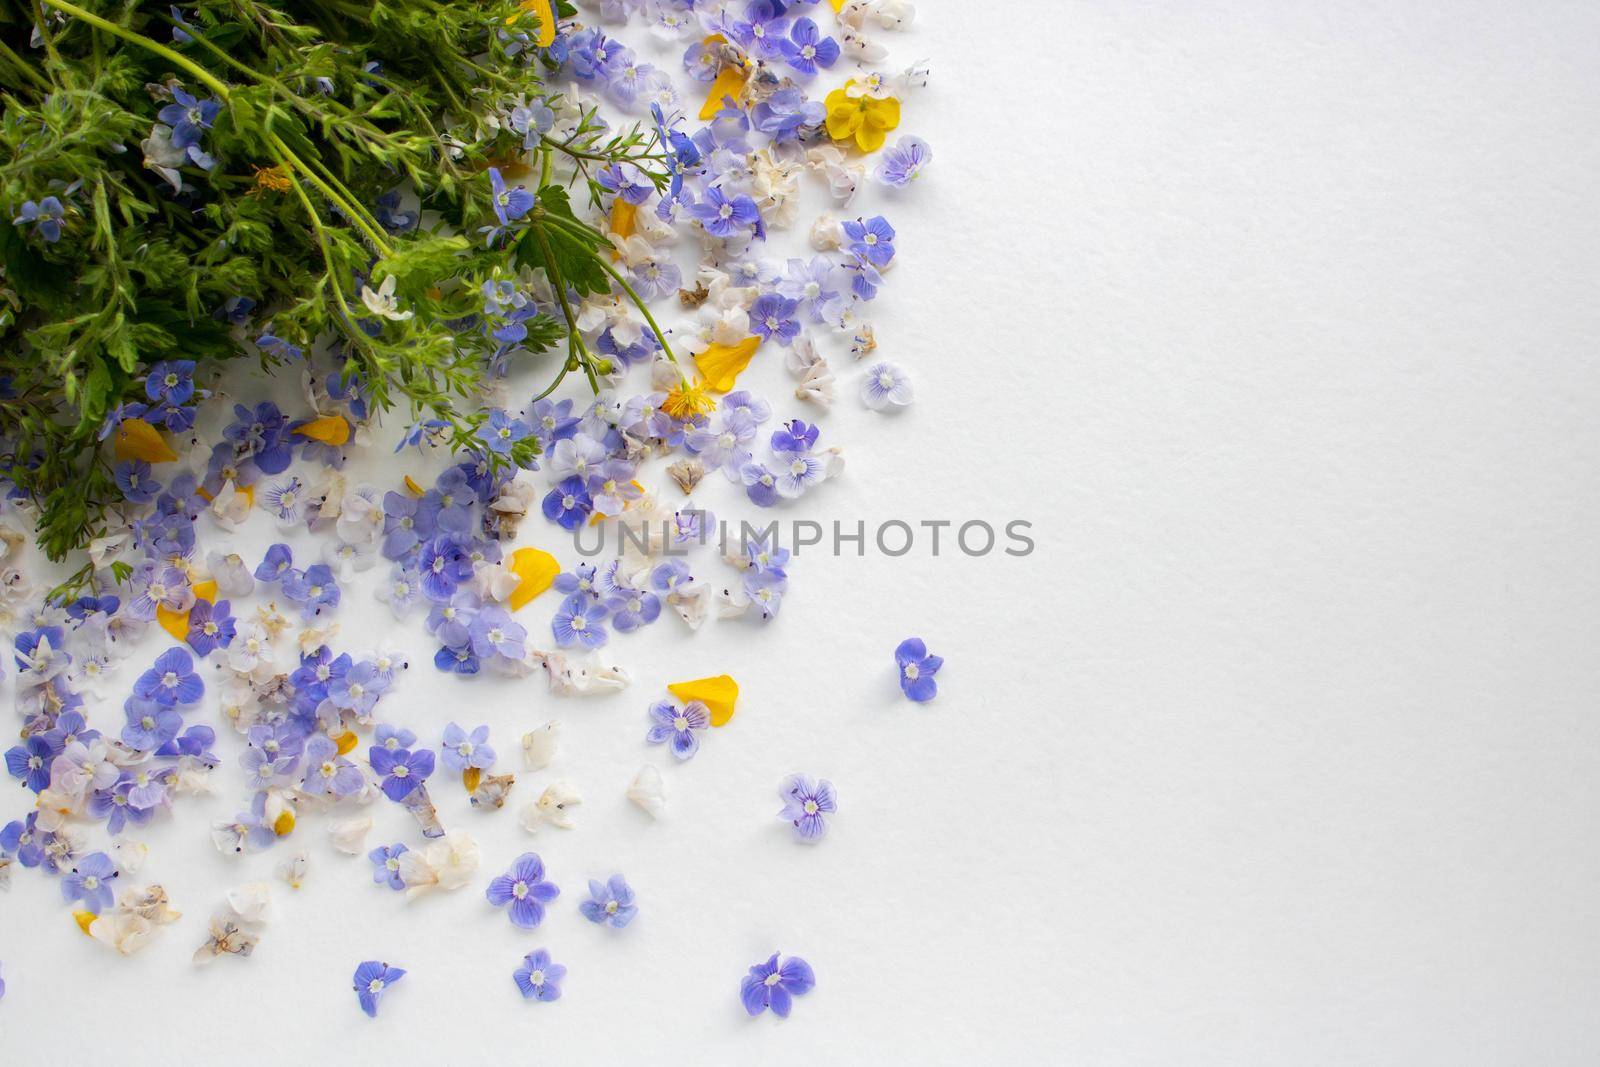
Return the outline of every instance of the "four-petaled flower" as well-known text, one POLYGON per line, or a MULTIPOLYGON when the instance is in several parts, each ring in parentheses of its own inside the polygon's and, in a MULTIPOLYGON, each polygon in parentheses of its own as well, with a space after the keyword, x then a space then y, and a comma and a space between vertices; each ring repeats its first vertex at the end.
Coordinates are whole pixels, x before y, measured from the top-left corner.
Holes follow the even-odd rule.
POLYGON ((381 787, 385 795, 397 802, 403 800, 429 776, 434 772, 435 758, 432 750, 424 749, 412 752, 402 748, 393 750, 379 746, 373 746, 369 751, 369 761, 373 769, 383 780, 381 787))
POLYGON ((97 915, 110 908, 115 900, 110 884, 119 875, 115 863, 103 852, 96 852, 82 858, 61 880, 61 893, 67 902, 81 901, 84 909, 97 915))
POLYGON ((681 708, 670 701, 660 701, 649 708, 651 725, 647 734, 647 743, 658 744, 670 741, 673 754, 680 760, 687 760, 697 752, 699 745, 698 732, 707 729, 710 724, 709 711, 701 701, 691 701, 681 708))
POLYGON ((455 771, 465 771, 472 768, 485 770, 493 766, 496 756, 492 747, 488 745, 489 729, 487 725, 480 725, 469 733, 452 721, 444 730, 444 741, 441 752, 445 764, 455 771))
POLYGON ((553 963, 548 951, 541 948, 527 954, 512 977, 524 998, 542 1001, 552 1001, 561 997, 559 984, 568 970, 562 965, 553 963))
POLYGON ((900 685, 905 695, 913 701, 926 702, 936 696, 937 686, 934 677, 942 665, 942 657, 929 653, 922 639, 914 637, 905 640, 895 649, 895 657, 899 672, 900 685))
POLYGON ((741 982, 741 1000, 748 1014, 753 1017, 759 1015, 770 1007, 776 1017, 787 1018, 792 1006, 792 998, 809 992, 816 984, 814 972, 806 961, 798 957, 780 958, 780 954, 774 953, 767 961, 752 966, 741 982))
POLYGON ((593 923, 606 924, 619 929, 628 925, 638 912, 638 906, 633 903, 635 894, 621 874, 613 874, 605 884, 591 878, 589 885, 591 899, 580 903, 580 912, 593 923))
POLYGON ((361 1008, 370 1017, 376 1017, 379 1001, 384 991, 404 977, 406 970, 378 961, 363 961, 356 969, 353 979, 353 987, 357 994, 361 1008))
POLYGON ((836 795, 832 783, 826 779, 816 780, 805 774, 794 774, 787 777, 778 791, 785 804, 779 815, 793 825, 796 834, 800 839, 810 842, 818 841, 826 834, 827 826, 823 816, 836 811, 836 795))
POLYGON ((529 929, 536 927, 544 917, 544 906, 559 896, 559 887, 545 880, 544 866, 536 853, 524 853, 515 860, 508 872, 493 879, 486 890, 486 899, 496 907, 509 905, 508 912, 512 924, 520 928, 529 929))
POLYGON ((204 683, 193 669, 193 661, 189 652, 182 648, 171 648, 157 657, 154 665, 137 679, 134 686, 134 695, 141 700, 151 701, 167 709, 180 704, 187 705, 198 701, 204 692, 204 683))

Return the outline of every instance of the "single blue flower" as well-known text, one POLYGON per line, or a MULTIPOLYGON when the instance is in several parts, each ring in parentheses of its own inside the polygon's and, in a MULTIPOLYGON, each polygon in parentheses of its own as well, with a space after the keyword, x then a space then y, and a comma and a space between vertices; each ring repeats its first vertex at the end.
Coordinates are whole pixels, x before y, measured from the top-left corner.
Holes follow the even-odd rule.
POLYGON ((785 805, 778 815, 792 824, 796 834, 801 840, 812 842, 819 840, 826 834, 827 826, 823 816, 837 811, 835 790, 831 782, 825 779, 815 780, 805 774, 792 774, 782 783, 779 794, 785 805))
POLYGON ((758 1016, 770 1007, 776 1016, 786 1019, 792 1007, 792 998, 809 992, 816 985, 814 971, 805 960, 795 956, 780 960, 780 955, 776 952, 764 963, 753 965, 741 982, 741 1001, 750 1017, 758 1016))
POLYGON ((389 846, 381 846, 369 852, 369 858, 374 867, 373 878, 375 884, 386 885, 393 890, 399 891, 406 888, 400 873, 399 857, 409 850, 404 843, 397 843, 389 846))
POLYGON ((913 136, 904 136, 899 139, 894 146, 884 151, 873 173, 874 177, 884 185, 897 188, 904 187, 915 181, 932 160, 931 148, 920 138, 913 136))
POLYGON ((571 475, 560 482, 542 499, 542 511, 546 518, 569 531, 577 529, 594 510, 586 479, 578 475, 571 475))
POLYGON ((171 142, 174 147, 185 149, 198 144, 205 130, 211 127, 222 106, 220 102, 213 99, 200 100, 175 85, 171 89, 175 103, 164 106, 158 113, 158 120, 172 128, 171 142))
POLYGON ((254 571, 255 580, 269 583, 279 581, 294 568, 291 549, 286 544, 276 543, 268 548, 261 563, 254 571))
POLYGON ((496 907, 509 906, 508 915, 513 925, 525 929, 533 929, 543 919, 545 906, 559 896, 559 888, 545 879, 545 871, 540 857, 532 852, 520 855, 506 873, 492 879, 486 891, 486 899, 496 907))
POLYGON ((406 974, 406 970, 377 961, 364 961, 357 968, 353 977, 353 987, 357 994, 361 1009, 370 1017, 376 1017, 380 998, 387 988, 395 984, 406 974))
POLYGON ((934 677, 942 665, 942 657, 929 654, 922 639, 913 637, 905 640, 895 649, 895 658, 899 671, 899 679, 902 690, 909 699, 919 702, 929 701, 936 695, 937 685, 934 677))
POLYGON ((541 948, 527 954, 512 976, 523 998, 549 1002, 560 998, 561 992, 558 985, 568 971, 564 966, 553 963, 548 951, 541 948))
POLYGON ((30 200, 24 202, 19 214, 13 221, 14 226, 33 224, 36 232, 47 243, 54 243, 59 240, 62 230, 61 221, 64 216, 64 207, 56 196, 47 196, 37 202, 30 200))
POLYGON ((627 926, 637 914, 638 908, 634 902, 635 894, 621 874, 613 874, 606 883, 589 879, 590 900, 580 902, 580 912, 590 921, 597 924, 607 924, 618 929, 627 926))
POLYGON ((609 608, 582 593, 569 596, 562 604, 552 619, 552 632, 558 644, 562 647, 580 644, 588 648, 597 648, 605 644, 609 636, 604 626, 609 608))
POLYGON ((196 654, 203 657, 208 655, 215 649, 228 647, 236 634, 236 623, 230 612, 230 601, 223 600, 213 604, 204 600, 197 600, 189 612, 189 626, 187 641, 196 654))
POLYGON ((738 194, 730 200, 718 186, 711 186, 701 200, 689 207, 690 214, 701 223, 708 234, 720 238, 728 238, 740 229, 751 229, 760 237, 763 233, 759 211, 753 199, 746 194, 738 194))
POLYGON ((5 753, 6 767, 11 776, 22 781, 27 788, 36 793, 42 792, 51 783, 51 763, 64 747, 59 741, 52 740, 46 732, 29 735, 21 745, 15 746, 5 753))
POLYGON ((815 22, 809 18, 803 17, 795 20, 789 29, 788 41, 779 41, 779 49, 788 65, 797 72, 806 77, 814 76, 820 69, 831 68, 841 53, 840 45, 832 38, 821 34, 815 22))
POLYGON ((500 455, 508 455, 516 443, 533 433, 532 428, 526 421, 513 417, 502 408, 492 408, 487 419, 478 429, 477 434, 491 452, 500 455))
POLYGON ((670 741, 673 755, 680 760, 686 760, 695 755, 700 744, 698 734, 710 726, 709 711, 701 701, 692 701, 680 708, 671 701, 661 701, 648 708, 651 724, 646 737, 647 743, 658 744, 670 741))
POLYGON ((883 268, 893 259, 895 232, 886 219, 880 215, 864 220, 860 219, 844 222, 841 227, 848 242, 847 248, 863 258, 875 268, 883 268))
POLYGON ((401 801, 422 784, 435 770, 435 757, 430 749, 421 749, 413 753, 403 748, 393 750, 380 746, 374 746, 369 749, 369 761, 374 772, 383 779, 381 789, 393 801, 401 801))
POLYGON ((193 669, 193 660, 186 648, 174 647, 158 656, 152 667, 141 675, 134 684, 134 695, 141 700, 153 701, 159 706, 169 708, 179 704, 188 705, 197 702, 204 693, 204 683, 193 669))
POLYGON ((445 727, 441 752, 444 763, 453 770, 463 772, 469 769, 487 770, 492 767, 496 757, 493 748, 488 745, 489 729, 487 725, 480 725, 469 733, 452 721, 445 727))
POLYGON ((330 610, 339 604, 341 594, 336 580, 330 568, 325 564, 314 564, 303 572, 292 568, 283 578, 283 593, 285 598, 300 605, 303 618, 309 620, 322 613, 325 608, 330 610))
POLYGON ((119 874, 113 861, 103 852, 96 852, 82 858, 61 881, 62 897, 69 903, 81 900, 84 909, 97 915, 111 907, 115 899, 110 885, 119 874))
POLYGON ((512 221, 522 218, 535 204, 534 194, 520 187, 507 187, 498 168, 490 167, 488 171, 492 188, 492 206, 502 226, 509 225, 512 221))

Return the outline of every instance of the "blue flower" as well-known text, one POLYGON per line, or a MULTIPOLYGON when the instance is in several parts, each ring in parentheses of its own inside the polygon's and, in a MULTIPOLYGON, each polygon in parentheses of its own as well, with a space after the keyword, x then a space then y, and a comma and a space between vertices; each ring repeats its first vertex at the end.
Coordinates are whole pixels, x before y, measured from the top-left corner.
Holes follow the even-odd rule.
POLYGON ((114 901, 111 883, 119 874, 112 860, 104 852, 95 852, 85 857, 61 880, 61 893, 67 902, 81 901, 84 909, 97 915, 111 907, 114 901))
POLYGON ((277 543, 268 548, 261 563, 254 571, 255 580, 265 582, 276 582, 292 571, 293 567, 292 552, 287 544, 277 543))
POLYGON ((848 241, 847 249, 860 256, 876 268, 883 268, 893 259, 895 232, 885 218, 880 215, 865 220, 859 219, 842 223, 842 230, 848 241))
POLYGON ((628 925, 637 914, 639 908, 634 904, 635 894, 621 874, 613 874, 606 883, 589 879, 590 900, 580 903, 580 912, 590 921, 597 924, 606 924, 619 929, 628 925))
POLYGON ((790 29, 787 41, 778 41, 778 47, 788 65, 797 72, 807 77, 814 76, 820 68, 830 68, 839 57, 841 50, 839 45, 832 37, 822 36, 816 24, 809 18, 802 17, 795 20, 790 29))
POLYGON ((800 329, 797 313, 799 302, 774 293, 768 293, 757 298, 750 308, 749 319, 751 331, 766 340, 774 340, 783 345, 789 345, 799 333, 800 329))
POLYGON ((700 701, 692 701, 680 708, 670 701, 660 701, 649 708, 651 724, 646 737, 647 743, 658 744, 670 741, 673 755, 680 760, 687 760, 697 753, 699 745, 697 732, 706 730, 710 725, 709 711, 700 701))
POLYGON ((432 539, 423 546, 418 563, 423 592, 431 601, 448 602, 460 584, 471 579, 473 572, 473 561, 456 538, 446 533, 432 539))
POLYGON ((432 774, 435 768, 435 757, 430 749, 421 749, 414 753, 403 748, 393 750, 380 746, 374 746, 369 749, 369 761, 373 770, 383 779, 381 787, 386 796, 397 802, 403 800, 432 774))
POLYGON ((503 408, 493 408, 490 412, 486 422, 478 428, 477 434, 491 452, 501 455, 509 455, 515 443, 532 434, 532 428, 527 422, 509 415, 503 408))
POLYGON ((903 136, 895 144, 884 152, 872 175, 884 185, 899 188, 908 185, 919 177, 920 173, 931 162, 932 150, 923 140, 914 136, 903 136))
POLYGON ((396 983, 406 974, 406 970, 377 961, 363 961, 357 968, 353 977, 353 987, 357 994, 361 1008, 370 1017, 376 1017, 379 1001, 385 990, 396 983))
POLYGON ((576 474, 561 480, 542 500, 542 511, 545 517, 567 530, 574 530, 586 520, 593 510, 592 499, 588 491, 586 479, 576 474))
POLYGON ((509 906, 508 915, 513 925, 525 929, 537 927, 544 915, 545 905, 560 896, 558 886, 545 880, 544 868, 539 855, 529 852, 518 857, 506 874, 498 876, 491 881, 486 891, 486 899, 495 907, 509 906))
POLYGON ((173 129, 171 140, 174 147, 186 149, 199 143, 205 130, 211 127, 222 106, 219 101, 212 99, 200 100, 175 85, 171 89, 175 103, 164 106, 158 113, 159 120, 173 129))
POLYGON ((570 596, 564 601, 552 619, 552 632, 558 644, 562 647, 580 644, 588 648, 597 648, 605 644, 609 636, 604 626, 608 613, 607 607, 585 594, 578 593, 570 596))
POLYGON ((381 846, 372 850, 368 856, 374 867, 373 878, 375 884, 385 885, 394 890, 403 890, 405 886, 399 870, 399 857, 409 850, 403 842, 388 846, 381 846))
POLYGON ((929 701, 936 695, 937 687, 934 677, 942 665, 942 657, 929 654, 923 640, 913 637, 905 640, 895 649, 895 657, 899 672, 899 679, 902 690, 909 699, 919 702, 929 701))
POLYGON ((564 966, 553 963, 547 950, 541 948, 527 954, 524 958, 521 965, 513 974, 513 979, 524 998, 542 1001, 554 1001, 562 995, 558 985, 568 971, 564 966))
POLYGON ((523 217, 535 204, 535 196, 525 189, 518 187, 507 187, 498 168, 491 167, 488 171, 492 188, 492 203, 494 211, 502 226, 523 217))
POLYGON ((151 668, 142 674, 134 683, 134 695, 141 700, 152 701, 161 707, 170 708, 179 704, 187 705, 197 702, 204 693, 204 683, 193 669, 193 659, 187 650, 180 647, 169 649, 158 657, 151 668))
POLYGON ((300 605, 303 617, 308 620, 320 614, 324 608, 331 609, 340 603, 340 591, 331 569, 325 564, 315 564, 303 571, 292 569, 284 576, 282 589, 285 598, 300 605))
POLYGON ((64 215, 64 207, 56 196, 47 196, 37 202, 30 200, 24 202, 18 216, 13 220, 13 224, 19 226, 33 224, 36 232, 47 243, 54 243, 59 240, 62 231, 61 220, 64 215))
POLYGON ((64 747, 61 742, 51 739, 48 734, 35 733, 26 738, 22 745, 15 746, 5 753, 5 760, 8 773, 13 777, 21 780, 26 787, 36 793, 42 792, 51 782, 51 763, 64 747))
POLYGON ((181 715, 171 707, 165 707, 154 700, 144 700, 133 696, 125 704, 125 716, 127 720, 119 738, 132 748, 142 752, 151 752, 175 738, 182 729, 183 723, 181 715))
POLYGON ((218 648, 225 648, 229 646, 236 634, 236 623, 230 612, 230 602, 225 599, 214 604, 204 600, 197 600, 189 612, 189 625, 187 641, 196 654, 203 657, 218 648))
POLYGON ((145 503, 155 498, 162 488, 160 482, 152 476, 152 468, 149 463, 138 460, 127 460, 117 464, 114 470, 114 478, 125 499, 131 503, 145 503))
POLYGON ((690 214, 700 222, 709 235, 720 238, 728 238, 740 229, 752 229, 759 236, 763 234, 760 213, 754 201, 749 195, 739 194, 730 200, 718 186, 709 188, 703 198, 688 208, 690 214))
POLYGON ((809 992, 816 985, 814 971, 805 960, 795 956, 780 960, 780 955, 776 952, 764 963, 753 965, 741 982, 741 1000, 750 1017, 758 1016, 770 1007, 776 1017, 787 1018, 792 1006, 792 998, 809 992))
POLYGON ((637 166, 631 163, 616 163, 601 169, 596 179, 601 187, 630 204, 639 205, 645 202, 654 190, 654 186, 645 178, 637 166))
POLYGON ((796 835, 804 841, 812 842, 822 839, 828 827, 823 816, 837 811, 836 794, 832 783, 825 779, 818 781, 805 774, 792 774, 782 783, 779 794, 785 805, 778 815, 793 825, 796 835))
POLYGON ((469 733, 452 721, 445 727, 441 752, 444 763, 455 771, 462 772, 473 768, 483 770, 490 769, 497 758, 493 748, 488 745, 489 729, 487 725, 480 725, 469 733))

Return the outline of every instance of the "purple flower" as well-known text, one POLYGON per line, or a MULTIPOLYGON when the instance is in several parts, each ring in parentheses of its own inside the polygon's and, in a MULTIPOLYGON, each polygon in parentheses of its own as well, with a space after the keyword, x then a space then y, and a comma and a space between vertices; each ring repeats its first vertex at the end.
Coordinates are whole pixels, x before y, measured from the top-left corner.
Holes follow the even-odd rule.
POLYGON ((404 977, 406 970, 378 961, 365 961, 358 966, 353 976, 353 987, 357 993, 361 1008, 370 1017, 376 1017, 379 1001, 385 990, 404 977))
POLYGON ((434 532, 432 517, 419 514, 419 498, 390 491, 383 497, 383 509, 385 518, 382 554, 390 560, 401 560, 412 555, 423 538, 432 536, 434 532))
POLYGON ((96 852, 82 858, 62 880, 61 889, 64 900, 68 902, 81 901, 84 909, 97 915, 111 907, 114 901, 111 883, 118 875, 115 863, 103 852, 96 852))
POLYGON ((159 362, 150 367, 145 379, 146 395, 153 404, 173 406, 184 405, 194 394, 193 374, 196 364, 190 360, 168 360, 159 362))
POLYGON ((747 462, 741 470, 741 478, 746 488, 747 497, 758 506, 765 507, 773 506, 778 500, 777 477, 761 463, 747 462))
POLYGON ((22 781, 26 787, 36 793, 43 791, 51 782, 51 763, 64 747, 60 741, 52 739, 46 734, 35 733, 26 738, 22 745, 15 746, 5 753, 6 767, 11 776, 22 781))
POLYGON ((811 19, 803 17, 795 20, 790 28, 788 40, 779 42, 779 49, 790 68, 807 77, 814 76, 820 68, 830 68, 839 57, 841 48, 833 38, 821 35, 817 25, 811 19))
POLYGON ((509 455, 515 443, 532 434, 532 428, 527 422, 509 415, 504 409, 494 408, 490 412, 486 421, 478 430, 478 435, 484 442, 489 451, 501 455, 509 455))
POLYGON ((849 250, 865 259, 875 268, 883 268, 893 259, 895 232, 886 219, 880 215, 864 220, 860 219, 843 222, 842 227, 849 250))
POLYGON ((525 652, 526 629, 512 618, 509 612, 495 604, 486 607, 477 614, 469 626, 470 641, 473 653, 480 658, 498 656, 507 660, 520 660, 525 652))
POLYGON ((893 147, 885 151, 872 175, 882 184, 897 188, 906 186, 917 179, 921 172, 931 161, 931 150, 925 142, 914 136, 904 136, 899 139, 893 147))
POLYGON ((303 571, 292 569, 284 576, 282 589, 285 598, 300 605, 303 618, 309 620, 320 614, 325 608, 332 609, 340 603, 340 590, 331 569, 325 564, 315 564, 303 571))
POLYGON ((892 407, 902 407, 908 405, 914 396, 910 379, 904 370, 892 362, 880 361, 867 369, 861 388, 862 401, 873 410, 882 411, 892 407))
POLYGON ((363 661, 352 666, 329 681, 327 698, 335 707, 352 712, 363 718, 370 714, 380 697, 388 686, 388 682, 374 663, 363 661))
POLYGON ((385 747, 374 746, 369 749, 369 761, 372 768, 383 780, 381 786, 383 792, 393 801, 401 801, 424 782, 435 770, 435 757, 430 749, 420 749, 414 753, 403 748, 392 750, 385 747))
POLYGON ((386 885, 393 890, 403 890, 405 885, 400 873, 399 857, 409 850, 403 842, 388 846, 381 846, 369 852, 369 858, 374 867, 373 878, 375 884, 386 885))
POLYGON ((508 872, 493 879, 487 888, 486 897, 491 904, 497 907, 509 905, 508 913, 512 924, 522 929, 531 929, 537 926, 544 916, 545 905, 557 898, 559 891, 557 886, 545 880, 544 867, 539 856, 532 852, 523 854, 516 859, 508 872))
POLYGON ((630 632, 654 621, 659 617, 661 609, 659 598, 653 593, 628 587, 621 587, 606 600, 606 604, 611 613, 611 623, 618 632, 630 632))
POLYGON ((789 345, 799 333, 800 324, 796 314, 799 304, 797 300, 789 299, 775 293, 769 293, 756 298, 749 312, 750 330, 767 340, 774 340, 783 345, 789 345))
POLYGON ((59 240, 62 230, 61 221, 64 216, 64 207, 56 196, 50 195, 37 202, 30 200, 24 202, 18 215, 13 221, 13 225, 20 226, 34 224, 36 233, 47 243, 54 243, 59 240))
POLYGON ((535 195, 520 187, 507 187, 498 168, 491 167, 488 171, 492 188, 492 203, 494 211, 502 226, 509 225, 512 221, 522 218, 535 204, 535 195))
POLYGON ((161 488, 161 483, 152 476, 152 468, 150 464, 140 460, 129 460, 118 464, 114 470, 114 478, 125 499, 132 503, 145 503, 155 498, 161 488))
POLYGON ((794 774, 786 778, 778 792, 785 804, 779 815, 792 823, 799 838, 809 842, 820 840, 826 834, 827 826, 823 816, 836 811, 836 796, 832 783, 825 779, 815 780, 805 774, 794 774))
POLYGON ((578 563, 571 572, 563 572, 554 579, 553 585, 558 591, 569 595, 579 593, 598 599, 600 595, 596 588, 594 565, 578 563))
POLYGON ((292 552, 286 544, 278 543, 270 546, 266 552, 263 559, 253 573, 256 580, 268 583, 278 581, 293 570, 292 552))
POLYGON ((629 203, 635 205, 643 204, 654 190, 654 186, 645 178, 637 166, 631 163, 625 162, 610 165, 600 170, 596 180, 602 188, 629 203))
POLYGON ((605 644, 609 636, 603 625, 609 610, 602 604, 596 602, 588 595, 579 593, 569 596, 561 605, 552 620, 552 632, 559 646, 565 647, 580 643, 589 648, 597 648, 605 644))
POLYGON ((586 520, 593 509, 591 496, 588 491, 586 479, 576 474, 561 480, 542 500, 542 510, 545 517, 567 530, 574 530, 586 520))
POLYGON ((143 701, 153 701, 161 707, 170 708, 179 704, 187 705, 197 702, 204 693, 204 683, 193 670, 193 660, 188 650, 179 647, 168 650, 157 657, 152 667, 141 675, 134 684, 134 696, 143 701))
POLYGON ((792 998, 809 992, 815 985, 815 975, 809 964, 799 957, 790 957, 781 961, 779 953, 774 953, 766 962, 752 966, 741 982, 741 1000, 749 1016, 757 1016, 770 1007, 776 1017, 787 1018, 792 1006, 792 998))
POLYGON ((929 654, 922 639, 913 637, 905 640, 895 649, 895 657, 899 670, 900 685, 906 697, 917 702, 927 702, 936 695, 937 687, 934 677, 942 665, 942 657, 929 654))
POLYGON ((365 782, 359 769, 350 761, 339 755, 336 743, 325 735, 319 733, 308 742, 305 749, 306 769, 304 788, 308 793, 317 794, 331 793, 337 797, 345 797, 359 791, 365 782))
POLYGON ((701 200, 689 207, 690 214, 700 222, 709 235, 720 238, 728 238, 741 229, 753 229, 759 236, 762 232, 761 219, 756 203, 749 195, 739 194, 730 200, 719 187, 712 186, 701 200))
POLYGON ((621 874, 613 874, 606 883, 589 879, 590 900, 580 903, 580 912, 590 921, 597 924, 606 924, 619 929, 625 927, 637 915, 638 907, 633 903, 635 895, 621 874))
POLYGON ((473 570, 472 560, 456 538, 446 533, 432 539, 423 547, 418 564, 424 594, 436 603, 449 601, 460 583, 471 578, 473 570))
POLYGON ((175 103, 164 106, 157 114, 161 122, 172 128, 171 143, 178 148, 186 148, 198 144, 205 130, 210 128, 221 109, 220 101, 211 99, 199 100, 174 84, 171 89, 175 103))
POLYGON ((699 745, 698 731, 705 731, 711 725, 708 710, 700 701, 692 701, 680 709, 670 701, 660 701, 649 708, 651 724, 646 737, 647 743, 658 744, 670 741, 673 754, 680 760, 687 760, 697 752, 699 745))
POLYGON ((231 643, 236 634, 236 623, 230 612, 230 602, 225 599, 214 604, 208 601, 197 599, 189 613, 189 626, 187 641, 196 654, 203 657, 220 647, 225 648, 231 643))
POLYGON ((513 973, 513 979, 524 998, 542 1001, 552 1001, 560 998, 559 984, 568 970, 564 966, 553 963, 547 950, 541 948, 527 954, 524 958, 521 966, 513 973))
POLYGON ((489 729, 487 725, 480 725, 469 733, 452 721, 444 730, 444 741, 441 752, 445 764, 455 771, 463 772, 471 768, 486 770, 493 766, 496 756, 494 749, 488 745, 489 729))

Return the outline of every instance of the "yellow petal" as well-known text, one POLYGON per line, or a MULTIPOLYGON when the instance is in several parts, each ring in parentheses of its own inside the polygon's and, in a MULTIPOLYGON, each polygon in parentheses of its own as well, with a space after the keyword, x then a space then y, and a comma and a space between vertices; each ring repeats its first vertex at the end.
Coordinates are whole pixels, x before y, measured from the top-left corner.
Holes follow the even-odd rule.
POLYGON ((360 739, 354 730, 346 730, 336 738, 337 751, 339 755, 345 755, 357 747, 360 739))
POLYGON ((847 0, 830 0, 831 5, 836 14, 841 11, 847 0))
POLYGON ((274 822, 272 827, 275 834, 280 837, 288 835, 295 827, 296 821, 293 811, 284 810, 274 822))
MULTIPOLYGON (((538 21, 538 30, 536 41, 538 47, 547 47, 554 42, 556 36, 557 22, 552 0, 523 0, 521 7, 534 14, 538 21)), ((514 15, 508 22, 515 20, 514 15)))
POLYGON ((469 767, 462 772, 462 776, 463 784, 469 793, 476 790, 481 781, 482 775, 481 769, 474 767, 469 767))
POLYGON ((610 215, 609 231, 624 239, 633 235, 637 229, 637 218, 638 206, 618 197, 614 200, 610 215))
POLYGON ((407 475, 403 479, 406 489, 414 495, 420 497, 425 496, 425 491, 421 485, 414 480, 411 476, 407 475))
POLYGON ((72 912, 72 917, 82 932, 87 935, 90 933, 90 927, 98 917, 96 914, 82 909, 77 909, 72 912))
POLYGON ((213 580, 208 579, 193 584, 192 589, 196 599, 214 602, 218 590, 217 583, 213 580))
POLYGON ((113 453, 118 460, 140 460, 151 463, 161 463, 177 460, 177 455, 154 426, 143 419, 131 418, 122 420, 113 438, 113 453))
POLYGON ((695 357, 696 365, 704 376, 708 388, 717 392, 726 392, 734 388, 738 376, 748 365, 761 342, 758 336, 752 335, 732 346, 728 346, 713 342, 709 347, 695 357))
POLYGON ((162 606, 157 606, 156 617, 158 624, 176 640, 181 643, 186 641, 189 628, 189 615, 188 611, 178 612, 172 611, 162 606))
POLYGON ((661 408, 672 418, 685 420, 694 415, 707 414, 715 408, 715 401, 707 394, 705 382, 691 384, 685 377, 678 386, 669 392, 661 408))
POLYGON ((516 550, 511 557, 508 568, 519 577, 519 583, 510 595, 509 602, 513 611, 518 610, 550 587, 561 568, 553 555, 538 548, 525 547, 516 550))
POLYGON ((862 152, 871 153, 882 147, 886 140, 886 133, 883 129, 864 123, 855 133, 855 142, 862 152))
POLYGON ((730 65, 723 68, 713 81, 705 103, 700 110, 699 116, 700 120, 711 120, 722 110, 724 97, 732 97, 736 104, 742 95, 747 78, 746 73, 742 68, 730 65))
POLYGON ((349 439, 351 431, 350 425, 343 417, 335 415, 321 417, 310 421, 295 429, 295 433, 336 447, 344 445, 349 439))
POLYGON ((725 725, 734 714, 734 707, 739 692, 737 683, 728 674, 672 684, 666 686, 670 692, 685 702, 698 701, 706 706, 710 714, 711 725, 718 727, 725 725))

